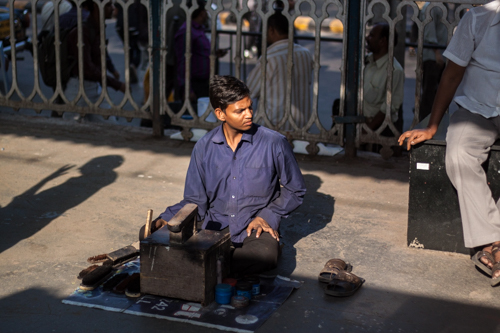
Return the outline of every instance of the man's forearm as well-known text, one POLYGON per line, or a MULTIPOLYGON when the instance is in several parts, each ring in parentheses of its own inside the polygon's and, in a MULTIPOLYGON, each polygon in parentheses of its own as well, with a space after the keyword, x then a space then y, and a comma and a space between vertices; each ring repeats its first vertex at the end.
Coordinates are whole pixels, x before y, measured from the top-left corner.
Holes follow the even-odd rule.
POLYGON ((427 128, 435 133, 441 121, 443 116, 450 104, 454 96, 457 89, 461 82, 465 72, 466 67, 461 67, 450 60, 443 73, 438 89, 432 108, 430 119, 427 128))

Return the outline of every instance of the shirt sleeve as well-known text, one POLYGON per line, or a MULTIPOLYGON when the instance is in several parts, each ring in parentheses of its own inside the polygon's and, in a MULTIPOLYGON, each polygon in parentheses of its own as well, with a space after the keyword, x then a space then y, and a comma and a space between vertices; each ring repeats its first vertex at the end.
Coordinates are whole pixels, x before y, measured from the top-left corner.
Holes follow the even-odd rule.
POLYGON ((275 162, 277 173, 281 184, 280 195, 272 201, 269 205, 261 210, 257 215, 265 220, 273 230, 278 230, 280 224, 281 218, 286 218, 290 213, 301 205, 306 191, 304 180, 301 172, 290 145, 286 140, 286 138, 282 138, 278 144, 276 150, 275 162))
POLYGON ((251 96, 250 96, 252 99, 257 98, 260 96, 261 71, 260 58, 256 65, 250 73, 247 78, 247 86, 250 90, 251 96))
POLYGON ((459 23, 455 32, 447 48, 443 54, 444 56, 458 65, 464 67, 468 65, 471 59, 475 46, 475 38, 474 34, 473 25, 474 18, 473 14, 469 10, 463 17, 459 23))
POLYGON ((165 211, 159 217, 168 222, 186 203, 195 203, 198 207, 198 220, 202 220, 205 216, 208 205, 208 199, 206 195, 205 178, 204 172, 202 166, 202 161, 203 157, 202 153, 203 149, 201 149, 197 146, 194 147, 186 177, 184 193, 184 199, 180 202, 172 206, 167 207, 165 211))

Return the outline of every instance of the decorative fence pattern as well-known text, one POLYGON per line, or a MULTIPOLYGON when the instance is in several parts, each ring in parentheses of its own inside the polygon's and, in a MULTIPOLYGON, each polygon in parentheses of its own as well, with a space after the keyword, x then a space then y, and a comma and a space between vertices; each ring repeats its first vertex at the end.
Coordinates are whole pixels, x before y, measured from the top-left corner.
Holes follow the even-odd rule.
MULTIPOLYGON (((255 121, 281 132, 290 140, 304 140, 310 143, 306 150, 315 155, 318 151, 317 142, 346 145, 346 149, 355 149, 363 144, 378 144, 382 146, 381 154, 387 157, 392 154, 390 147, 395 145, 400 132, 390 118, 393 56, 403 55, 408 44, 406 40, 408 13, 413 13, 410 19, 418 28, 418 39, 414 45, 417 52, 415 103, 415 113, 411 128, 418 124, 422 76, 422 54, 424 46, 424 27, 432 21, 431 15, 427 15, 424 21, 419 20, 420 2, 403 0, 360 0, 359 4, 345 0, 296 0, 293 7, 287 1, 281 2, 262 0, 256 0, 255 13, 262 22, 261 31, 267 31, 267 20, 275 12, 278 5, 289 22, 289 34, 293 35, 295 26, 306 15, 300 10, 306 5, 309 9, 307 14, 312 35, 306 38, 314 41, 312 95, 312 115, 303 127, 298 127, 291 116, 291 94, 293 82, 293 38, 289 38, 288 50, 286 99, 284 119, 275 127, 265 113, 265 102, 260 102, 254 115, 255 121), (364 37, 372 24, 377 21, 384 21, 390 25, 390 40, 394 40, 395 30, 401 35, 397 45, 389 48, 389 62, 387 74, 386 116, 382 125, 374 132, 363 123, 363 105, 364 37), (339 117, 331 128, 326 128, 320 121, 318 113, 321 49, 322 41, 343 42, 342 47, 339 117), (335 18, 343 27, 342 33, 336 38, 325 37, 321 26, 335 18), (349 14, 359 18, 359 32, 349 33, 349 14), (335 8, 336 17, 329 17, 328 8, 335 8), (283 131, 282 126, 288 121, 292 130, 283 131), (350 76, 355 76, 354 85, 346 83, 350 76), (349 50, 349 45, 358 45, 361 49, 349 50), (388 129, 393 136, 386 136, 381 133, 388 129), (355 142, 352 148, 346 142, 355 142), (358 57, 350 56, 354 50, 358 57)), ((191 139, 191 128, 212 129, 218 124, 205 121, 211 111, 210 106, 200 117, 189 99, 191 68, 191 15, 198 7, 197 2, 188 0, 116 0, 126 14, 131 5, 138 1, 147 8, 149 19, 149 43, 148 48, 150 71, 149 84, 151 88, 143 104, 132 98, 130 83, 130 52, 124 52, 126 90, 120 102, 114 104, 106 86, 106 52, 101 53, 102 92, 98 100, 90 100, 84 89, 83 68, 82 5, 86 0, 74 0, 78 8, 79 84, 80 89, 76 99, 70 100, 66 97, 60 80, 61 68, 57 65, 58 84, 54 91, 50 91, 43 85, 39 71, 38 37, 36 31, 38 16, 34 14, 42 1, 38 0, 31 3, 33 32, 32 36, 34 65, 32 92, 24 93, 20 88, 18 70, 22 63, 17 60, 17 48, 11 48, 12 82, 5 91, 0 92, 0 105, 17 109, 52 110, 60 112, 77 112, 81 114, 98 114, 106 118, 113 115, 128 118, 153 119, 153 135, 163 135, 162 114, 171 118, 171 124, 183 127, 182 135, 186 139, 191 139), (186 13, 186 98, 180 103, 181 107, 173 110, 165 92, 168 74, 167 59, 169 54, 167 29, 169 17, 168 12, 175 8, 186 13), (77 106, 77 101, 81 98, 86 102, 87 106, 77 106), (103 102, 109 104, 107 108, 100 107, 103 102)), ((210 75, 216 74, 218 40, 225 32, 218 27, 218 19, 229 13, 234 18, 236 29, 229 36, 232 47, 230 53, 231 69, 234 61, 234 75, 245 81, 247 72, 244 54, 243 37, 253 34, 245 30, 245 18, 250 12, 248 1, 228 0, 208 0, 205 7, 210 15, 210 32, 211 36, 210 75)), ((449 40, 463 12, 473 5, 480 5, 489 1, 481 0, 458 0, 445 2, 439 1, 429 1, 427 13, 437 7, 443 14, 442 23, 447 27, 449 40)), ((106 50, 104 10, 109 0, 94 0, 98 7, 100 15, 100 50, 106 50)), ((63 0, 53 0, 56 38, 56 45, 60 45, 59 5, 63 0)), ((261 33, 262 51, 261 66, 266 69, 267 40, 266 33, 261 33)), ((14 19, 10 19, 10 41, 16 41, 14 19)), ((265 74, 261 76, 261 95, 265 101, 266 87, 265 74)), ((124 34, 124 50, 128 50, 131 42, 129 34, 124 34)), ((124 14, 123 22, 125 32, 129 27, 129 16, 124 14)), ((14 17, 13 0, 9 0, 10 16, 14 17)), ((60 48, 56 48, 57 60, 61 57, 60 48)))

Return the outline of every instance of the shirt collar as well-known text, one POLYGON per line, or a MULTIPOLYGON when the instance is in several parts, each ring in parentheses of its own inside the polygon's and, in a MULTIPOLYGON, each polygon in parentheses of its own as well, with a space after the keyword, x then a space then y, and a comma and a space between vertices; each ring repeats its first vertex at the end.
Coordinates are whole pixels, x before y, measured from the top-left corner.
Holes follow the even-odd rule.
POLYGON ((381 67, 386 66, 386 64, 388 61, 388 53, 378 59, 375 63, 378 69, 379 68, 383 68, 381 67))
POLYGON ((375 64, 377 68, 382 68, 387 63, 388 59, 388 53, 383 56, 376 61, 374 61, 373 53, 369 53, 367 56, 368 63, 372 64, 373 63, 375 64))
POLYGON ((276 42, 275 42, 268 47, 268 51, 269 50, 279 47, 279 46, 284 44, 288 45, 288 39, 284 39, 280 40, 276 42))
MULTIPOLYGON (((241 139, 242 141, 246 141, 252 144, 253 144, 253 137, 257 131, 257 130, 259 126, 255 124, 253 124, 251 129, 247 131, 244 132, 241 139)), ((223 131, 223 124, 221 124, 217 129, 217 130, 212 139, 213 142, 218 144, 227 142, 223 131)))

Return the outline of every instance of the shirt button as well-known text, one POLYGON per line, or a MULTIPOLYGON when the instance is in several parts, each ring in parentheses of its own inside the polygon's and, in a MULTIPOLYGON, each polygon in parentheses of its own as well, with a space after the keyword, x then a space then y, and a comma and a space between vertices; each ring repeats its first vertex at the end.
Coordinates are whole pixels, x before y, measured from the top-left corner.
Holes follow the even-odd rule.
POLYGON ((233 179, 236 179, 236 177, 233 177, 233 179))
POLYGON ((233 200, 235 197, 233 194, 232 196, 233 200))
POLYGON ((236 156, 235 155, 233 159, 236 160, 236 156))
POLYGON ((231 217, 234 217, 236 215, 232 214, 231 213, 231 217))

